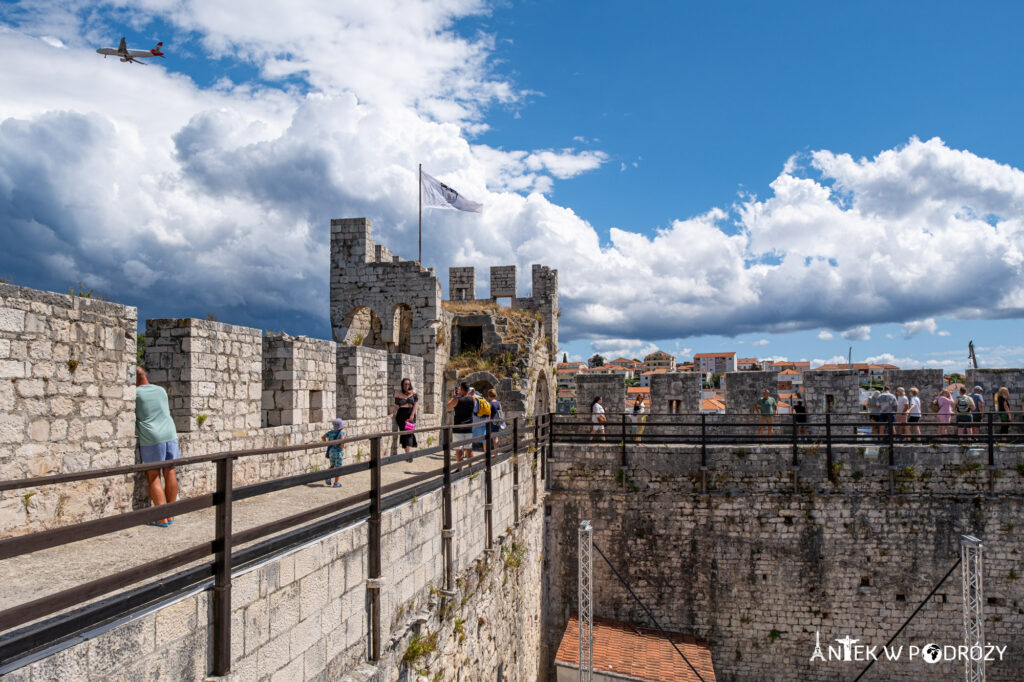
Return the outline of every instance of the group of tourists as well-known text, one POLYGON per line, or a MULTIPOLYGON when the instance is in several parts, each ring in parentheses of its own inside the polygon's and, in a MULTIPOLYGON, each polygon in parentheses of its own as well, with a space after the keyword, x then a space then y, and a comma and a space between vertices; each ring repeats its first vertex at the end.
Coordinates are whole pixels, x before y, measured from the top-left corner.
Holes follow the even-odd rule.
MULTIPOLYGON (((141 462, 145 464, 167 464, 146 471, 149 496, 154 506, 172 503, 178 499, 178 484, 173 462, 180 458, 176 427, 170 412, 166 389, 150 383, 145 368, 136 367, 136 431, 141 462)), ((473 450, 483 450, 486 437, 486 421, 496 420, 492 426, 493 446, 497 446, 499 432, 505 429, 501 404, 493 387, 483 396, 463 381, 445 406, 453 412, 452 442, 455 447, 456 463, 471 458, 473 450)), ((399 445, 407 455, 418 446, 415 432, 419 396, 409 378, 403 378, 393 397, 393 410, 387 417, 393 420, 399 435, 399 445)), ((327 445, 325 456, 331 469, 342 467, 346 433, 344 420, 340 417, 332 420, 331 428, 320 437, 327 445)), ((151 525, 167 528, 173 523, 173 517, 168 516, 155 521, 151 525)), ((341 488, 340 476, 326 479, 326 486, 341 488)))

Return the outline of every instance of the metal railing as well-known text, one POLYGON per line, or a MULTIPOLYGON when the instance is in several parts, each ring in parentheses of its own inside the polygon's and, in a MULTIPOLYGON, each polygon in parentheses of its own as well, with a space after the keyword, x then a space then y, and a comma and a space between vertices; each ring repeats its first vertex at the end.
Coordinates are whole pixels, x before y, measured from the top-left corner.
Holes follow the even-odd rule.
MULTIPOLYGON (((483 422, 485 434, 459 443, 459 448, 481 443, 484 451, 458 463, 452 463, 452 425, 417 429, 417 434, 439 432, 440 445, 382 458, 381 439, 400 436, 404 432, 384 432, 333 441, 223 452, 174 460, 175 469, 214 462, 216 469, 215 491, 166 504, 0 540, 0 560, 106 535, 165 518, 215 508, 214 536, 184 550, 0 611, 0 669, 55 643, 104 624, 212 579, 213 675, 227 675, 231 662, 231 575, 233 568, 252 564, 360 520, 368 520, 367 583, 370 612, 368 649, 370 661, 379 658, 381 645, 380 580, 382 573, 381 518, 384 511, 425 493, 442 490, 442 543, 445 591, 454 591, 452 483, 481 471, 485 473, 486 548, 493 546, 492 502, 493 498, 492 467, 527 451, 533 458, 533 502, 537 501, 537 470, 545 476, 544 447, 551 416, 508 419, 508 430, 491 432, 500 419, 483 422), (344 477, 370 471, 369 489, 242 531, 232 531, 232 513, 235 502, 336 477, 344 477), (363 442, 370 441, 369 460, 239 487, 232 485, 234 460, 261 455, 278 454, 363 442), (442 453, 443 466, 408 476, 388 484, 382 484, 382 467, 442 453), (143 587, 117 592, 197 561, 203 562, 143 587), (241 550, 237 546, 262 541, 241 550)), ((139 473, 168 467, 166 461, 23 479, 0 481, 0 492, 139 473)), ((513 467, 513 517, 518 524, 522 502, 520 498, 519 465, 513 467)))
POLYGON ((958 414, 948 415, 950 421, 940 420, 941 415, 927 414, 918 422, 899 421, 883 415, 874 420, 869 413, 788 414, 762 418, 753 414, 662 414, 636 415, 624 413, 605 413, 605 423, 594 422, 590 415, 550 415, 551 443, 556 444, 608 442, 620 445, 625 458, 626 445, 654 445, 663 444, 695 446, 701 448, 702 464, 706 464, 708 446, 739 445, 773 445, 791 447, 795 465, 801 447, 824 447, 829 458, 833 445, 876 446, 887 448, 892 462, 896 447, 906 445, 953 445, 986 449, 989 465, 994 465, 996 445, 1024 445, 1024 423, 1001 420, 999 413, 979 414, 977 420, 957 421, 958 414))

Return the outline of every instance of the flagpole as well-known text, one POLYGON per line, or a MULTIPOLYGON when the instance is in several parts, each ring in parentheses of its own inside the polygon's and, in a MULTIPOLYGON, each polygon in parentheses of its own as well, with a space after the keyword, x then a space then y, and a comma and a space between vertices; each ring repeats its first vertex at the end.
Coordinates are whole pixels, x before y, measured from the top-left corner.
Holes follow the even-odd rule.
POLYGON ((418 240, 419 245, 418 260, 418 264, 422 265, 422 164, 419 164, 418 173, 419 205, 419 217, 418 240))

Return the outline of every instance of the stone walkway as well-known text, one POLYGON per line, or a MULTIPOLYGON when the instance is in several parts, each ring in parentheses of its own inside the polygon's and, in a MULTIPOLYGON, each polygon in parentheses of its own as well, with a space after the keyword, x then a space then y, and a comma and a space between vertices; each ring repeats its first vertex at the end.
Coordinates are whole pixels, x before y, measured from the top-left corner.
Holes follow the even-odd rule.
MULTIPOLYGON (((215 510, 211 508, 174 518, 174 524, 167 528, 143 525, 115 533, 0 561, 0 581, 5 587, 0 593, 0 609, 9 608, 188 548, 214 537, 215 510)), ((233 533, 292 515, 368 489, 370 474, 366 471, 343 478, 341 488, 328 487, 321 483, 304 485, 239 501, 233 504, 233 533)), ((420 457, 411 463, 404 460, 384 467, 382 481, 385 485, 411 475, 440 468, 444 462, 441 454, 420 457)), ((182 571, 182 566, 168 573, 182 571)), ((188 492, 182 491, 182 499, 188 492)))

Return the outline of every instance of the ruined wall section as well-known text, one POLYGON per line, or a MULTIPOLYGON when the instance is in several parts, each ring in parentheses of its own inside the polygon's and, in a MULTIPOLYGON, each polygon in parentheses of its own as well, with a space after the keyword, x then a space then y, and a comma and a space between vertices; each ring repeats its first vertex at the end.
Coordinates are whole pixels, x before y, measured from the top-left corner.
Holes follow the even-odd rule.
MULTIPOLYGON (((1022 480, 1016 468, 1024 463, 1022 448, 1000 448, 995 468, 984 467, 957 446, 900 448, 897 471, 851 447, 836 447, 831 478, 822 451, 802 449, 799 477, 792 477, 790 451, 780 447, 709 448, 707 474, 701 472, 699 448, 628 445, 624 466, 618 444, 556 445, 550 470, 545 558, 545 660, 549 665, 576 600, 577 524, 584 519, 593 520, 594 539, 663 627, 710 640, 717 678, 722 681, 786 679, 815 680, 854 679, 866 663, 810 662, 817 631, 824 647, 847 635, 881 648, 959 558, 959 534, 981 537, 985 545, 986 640, 1009 647, 1002 663, 988 664, 988 680, 1017 680, 1024 644, 1018 634, 1024 627, 1021 544, 1022 480), (706 476, 707 494, 701 494, 701 476, 706 476)), ((894 644, 960 644, 962 616, 960 574, 957 569, 894 644)), ((603 562, 594 560, 594 615, 646 623, 646 616, 603 562)), ((865 680, 953 679, 962 674, 962 663, 928 664, 918 660, 877 663, 865 680)))
POLYGON ((441 288, 433 270, 400 258, 372 241, 370 220, 364 218, 331 220, 331 300, 330 313, 334 339, 340 344, 374 347, 393 353, 403 353, 424 358, 421 410, 426 414, 439 414, 442 377, 447 358, 447 336, 444 313, 441 309, 441 288), (354 322, 369 319, 369 334, 362 331, 355 333, 354 322))
MULTIPOLYGON (((132 464, 134 460, 134 370, 136 347, 136 308, 109 302, 0 284, 0 480, 41 476, 132 464)), ((125 477, 85 481, 68 485, 0 493, 0 536, 22 533, 129 510, 132 491, 125 477)))
POLYGON ((262 371, 262 330, 212 321, 185 318, 147 320, 145 357, 150 381, 167 389, 172 416, 178 432, 246 430, 260 428, 263 386, 262 371))
MULTIPOLYGON (((651 414, 695 414, 700 412, 700 398, 702 383, 702 374, 690 372, 677 372, 653 375, 650 382, 651 414)), ((627 411, 632 409, 631 404, 626 404, 627 411)))

